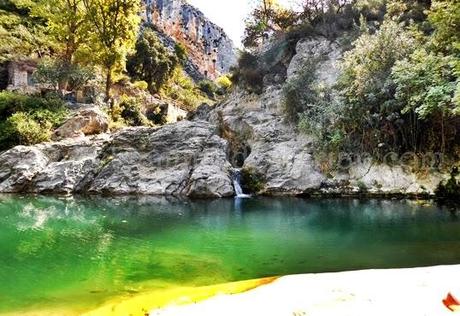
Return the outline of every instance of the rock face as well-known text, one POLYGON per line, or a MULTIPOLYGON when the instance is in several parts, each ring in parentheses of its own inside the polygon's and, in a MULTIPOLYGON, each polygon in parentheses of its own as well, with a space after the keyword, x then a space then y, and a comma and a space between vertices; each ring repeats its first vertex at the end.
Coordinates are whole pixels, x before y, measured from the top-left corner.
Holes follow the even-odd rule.
MULTIPOLYGON (((379 195, 406 195, 433 194, 439 183, 448 176, 431 170, 426 176, 417 175, 408 168, 373 163, 368 160, 352 164, 346 168, 328 172, 323 172, 319 161, 316 160, 313 154, 315 150, 313 141, 308 136, 297 133, 295 126, 290 126, 283 119, 283 108, 282 85, 276 84, 265 88, 263 93, 259 96, 239 90, 234 91, 232 95, 211 114, 210 120, 220 125, 224 135, 243 146, 232 145, 233 151, 230 156, 230 161, 239 163, 244 172, 257 180, 257 189, 261 194, 278 195, 313 195, 317 194, 334 195, 356 195, 360 194, 379 195), (240 159, 231 159, 234 155, 244 156, 241 163, 240 159), (244 148, 243 154, 240 148, 244 148)), ((337 43, 322 39, 305 39, 297 42, 296 53, 287 68, 287 79, 293 78, 305 62, 316 60, 316 85, 331 86, 336 83, 339 75, 338 62, 342 55, 342 51, 337 43)))
POLYGON ((279 89, 274 88, 267 91, 260 97, 245 94, 237 91, 224 103, 217 108, 212 120, 216 121, 221 119, 221 123, 230 133, 234 133, 239 141, 248 144, 242 148, 249 148, 244 152, 233 152, 230 156, 246 155, 242 168, 250 172, 259 175, 263 178, 263 189, 261 193, 278 195, 285 194, 295 195, 304 194, 319 189, 325 177, 316 168, 312 156, 311 141, 306 137, 295 133, 293 128, 283 123, 283 117, 280 113, 280 103, 281 93, 279 89))
MULTIPOLYGON (((88 136, 28 147, 20 146, 0 154, 0 192, 100 193, 121 195, 133 194, 186 196, 195 198, 226 197, 234 195, 233 181, 234 168, 242 168, 243 184, 255 193, 271 195, 416 195, 423 194, 432 195, 439 183, 449 176, 432 170, 422 177, 401 164, 376 164, 369 160, 355 160, 347 166, 327 171, 316 157, 313 139, 296 131, 296 127, 285 123, 283 112, 282 83, 266 87, 261 95, 251 94, 236 88, 226 101, 214 108, 204 105, 188 116, 188 120, 157 128, 129 128, 112 135, 88 136)), ((342 54, 337 44, 319 40, 309 39, 297 43, 297 52, 287 68, 287 79, 292 78, 310 56, 322 56, 316 67, 318 85, 333 85, 339 75, 335 64, 342 54)), ((81 112, 68 122, 64 132, 90 134, 103 125, 90 113, 84 116, 81 112)))
POLYGON ((54 138, 58 140, 59 139, 72 138, 79 137, 87 135, 94 135, 103 133, 107 132, 109 125, 109 120, 107 116, 103 111, 95 107, 84 109, 78 111, 61 126, 55 132, 54 138))
POLYGON ((325 38, 317 38, 313 39, 303 39, 298 42, 296 46, 296 54, 292 59, 287 70, 287 78, 289 79, 296 75, 297 71, 301 69, 303 64, 308 61, 314 61, 317 65, 316 73, 317 81, 322 83, 324 85, 330 87, 336 83, 340 73, 338 62, 342 56, 342 52, 340 46, 336 42, 332 42, 325 38))
POLYGON ((226 158, 227 142, 216 135, 214 126, 206 122, 195 122, 183 121, 160 129, 144 128, 125 129, 112 136, 103 135, 43 144, 29 147, 19 146, 0 155, 0 192, 9 193, 20 192, 43 193, 51 192, 58 193, 83 193, 181 195, 193 197, 226 197, 234 194, 230 173, 231 166, 226 158))
POLYGON ((183 0, 143 0, 145 8, 143 15, 144 19, 147 24, 152 24, 166 39, 162 40, 168 44, 168 38, 174 41, 167 46, 174 46, 174 42, 182 43, 186 48, 191 62, 186 69, 190 75, 196 79, 200 76, 215 79, 221 74, 229 72, 231 66, 233 66, 236 62, 235 46, 222 29, 208 20, 203 13, 183 0))

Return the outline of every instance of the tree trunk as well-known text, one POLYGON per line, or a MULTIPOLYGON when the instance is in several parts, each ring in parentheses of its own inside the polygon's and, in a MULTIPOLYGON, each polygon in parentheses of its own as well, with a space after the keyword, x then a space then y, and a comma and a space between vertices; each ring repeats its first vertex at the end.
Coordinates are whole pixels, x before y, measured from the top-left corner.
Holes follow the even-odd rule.
POLYGON ((106 94, 105 101, 108 102, 109 102, 111 98, 110 92, 112 85, 112 71, 110 66, 107 70, 106 79, 105 96, 106 94))
POLYGON ((444 112, 442 112, 441 121, 441 153, 444 153, 445 151, 446 144, 445 139, 445 131, 444 112))

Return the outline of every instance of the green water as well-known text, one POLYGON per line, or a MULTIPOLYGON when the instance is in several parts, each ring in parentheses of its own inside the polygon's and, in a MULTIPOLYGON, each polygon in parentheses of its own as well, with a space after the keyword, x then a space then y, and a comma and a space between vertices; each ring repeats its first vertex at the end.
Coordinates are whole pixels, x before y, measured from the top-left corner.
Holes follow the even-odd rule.
POLYGON ((102 198, 79 199, 75 198, 28 197, 2 196, 0 200, 0 313, 39 309, 63 305, 87 308, 98 306, 109 299, 120 295, 176 285, 205 285, 277 275, 373 268, 391 268, 460 263, 460 220, 453 214, 432 204, 423 206, 409 201, 384 201, 273 199, 223 200, 194 202, 147 198, 114 199, 102 198))

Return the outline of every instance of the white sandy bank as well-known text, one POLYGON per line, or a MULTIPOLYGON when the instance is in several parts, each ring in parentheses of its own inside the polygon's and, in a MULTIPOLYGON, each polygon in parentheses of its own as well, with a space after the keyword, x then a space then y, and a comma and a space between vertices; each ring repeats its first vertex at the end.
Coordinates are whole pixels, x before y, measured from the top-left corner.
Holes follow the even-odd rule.
POLYGON ((150 312, 150 316, 244 316, 248 315, 261 316, 321 316, 325 315, 342 316, 391 316, 395 315, 414 316, 419 315, 428 316, 459 315, 448 310, 441 302, 450 290, 455 296, 460 297, 460 265, 423 268, 382 270, 371 270, 335 273, 297 275, 281 277, 274 282, 244 293, 232 295, 220 295, 194 305, 174 306, 150 312))

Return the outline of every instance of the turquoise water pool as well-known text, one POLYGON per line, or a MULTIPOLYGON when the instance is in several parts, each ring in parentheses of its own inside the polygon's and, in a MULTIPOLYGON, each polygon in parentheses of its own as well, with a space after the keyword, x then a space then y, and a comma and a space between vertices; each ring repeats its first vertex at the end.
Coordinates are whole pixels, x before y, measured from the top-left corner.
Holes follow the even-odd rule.
POLYGON ((112 298, 129 293, 139 293, 148 289, 159 289, 180 285, 198 286, 277 275, 376 268, 396 268, 460 263, 460 221, 454 214, 434 204, 391 200, 307 200, 291 198, 276 199, 260 198, 239 200, 191 201, 171 200, 156 198, 69 198, 0 196, 0 313, 17 313, 61 306, 80 308, 93 308, 112 298))

